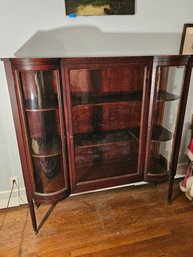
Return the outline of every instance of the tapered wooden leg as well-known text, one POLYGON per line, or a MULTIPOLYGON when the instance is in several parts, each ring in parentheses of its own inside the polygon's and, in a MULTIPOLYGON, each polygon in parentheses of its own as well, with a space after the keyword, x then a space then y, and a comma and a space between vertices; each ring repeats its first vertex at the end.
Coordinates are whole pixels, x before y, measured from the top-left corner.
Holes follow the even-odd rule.
POLYGON ((38 209, 39 208, 41 204, 36 202, 34 202, 35 208, 38 209))
POLYGON ((33 201, 31 201, 27 204, 29 205, 30 212, 32 223, 32 224, 35 234, 39 233, 38 232, 37 224, 36 219, 34 207, 33 201))
POLYGON ((168 203, 171 203, 172 199, 172 195, 174 182, 174 175, 171 174, 169 178, 169 182, 168 195, 168 203))

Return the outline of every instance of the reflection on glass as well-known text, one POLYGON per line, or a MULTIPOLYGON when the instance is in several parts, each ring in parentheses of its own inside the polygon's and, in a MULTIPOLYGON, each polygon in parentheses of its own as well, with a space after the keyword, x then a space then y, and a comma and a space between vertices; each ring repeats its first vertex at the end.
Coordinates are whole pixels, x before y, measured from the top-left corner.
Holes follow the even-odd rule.
POLYGON ((26 109, 39 109, 53 107, 57 106, 57 82, 56 84, 57 79, 57 75, 56 71, 31 71, 25 72, 27 71, 23 72, 20 72, 20 78, 23 88, 22 86, 23 93, 25 100, 25 105, 26 109))

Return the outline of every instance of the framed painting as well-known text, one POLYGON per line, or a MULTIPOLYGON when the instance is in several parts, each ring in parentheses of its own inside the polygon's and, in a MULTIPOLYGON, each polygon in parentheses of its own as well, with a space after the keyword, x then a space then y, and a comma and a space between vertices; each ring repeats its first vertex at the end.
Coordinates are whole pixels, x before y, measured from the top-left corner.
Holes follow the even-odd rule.
POLYGON ((73 16, 92 16, 111 15, 131 15, 135 14, 135 0, 65 0, 66 14, 66 15, 73 16))
POLYGON ((185 23, 187 24, 184 24, 182 35, 180 49, 180 54, 184 54, 186 55, 193 54, 193 24, 189 23, 185 23))

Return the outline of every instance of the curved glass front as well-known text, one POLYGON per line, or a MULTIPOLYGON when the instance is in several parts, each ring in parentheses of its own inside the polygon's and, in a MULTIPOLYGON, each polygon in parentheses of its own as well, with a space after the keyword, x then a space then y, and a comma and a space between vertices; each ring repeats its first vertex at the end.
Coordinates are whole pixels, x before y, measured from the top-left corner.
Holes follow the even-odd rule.
POLYGON ((18 72, 18 77, 21 90, 22 93, 28 131, 28 138, 34 171, 33 175, 35 184, 35 191, 38 193, 52 193, 60 190, 64 188, 66 183, 65 179, 64 170, 65 167, 62 155, 61 130, 61 122, 59 113, 58 96, 58 87, 59 83, 58 78, 58 70, 50 70, 48 71, 24 71, 18 72))
POLYGON ((158 66, 156 72, 155 98, 152 115, 152 130, 149 151, 149 155, 147 167, 147 176, 152 179, 159 177, 163 177, 163 181, 167 177, 169 172, 171 168, 171 160, 173 152, 173 143, 176 136, 176 125, 178 117, 179 106, 184 78, 185 66, 158 66))

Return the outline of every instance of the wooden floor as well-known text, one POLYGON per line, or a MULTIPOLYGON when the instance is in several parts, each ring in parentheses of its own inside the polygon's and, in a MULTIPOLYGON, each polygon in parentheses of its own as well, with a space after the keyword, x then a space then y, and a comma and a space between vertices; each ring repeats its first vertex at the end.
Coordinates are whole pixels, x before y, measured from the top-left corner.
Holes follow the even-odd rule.
MULTIPOLYGON (((168 205, 166 201, 167 183, 156 186, 149 185, 143 186, 118 189, 71 197, 57 204, 53 210, 51 207, 49 217, 41 228, 38 235, 35 235, 31 227, 30 215, 27 206, 23 206, 15 208, 9 209, 0 234, 0 257, 6 257, 26 256, 35 257, 47 257, 51 256, 56 257, 76 257, 80 256, 85 257, 164 257, 189 257, 193 256, 193 204, 180 192, 176 183, 174 190, 175 199, 172 205, 168 205)), ((50 207, 43 205, 37 211, 38 219, 39 223, 50 207)), ((0 222, 3 220, 4 210, 0 210, 0 222)))

